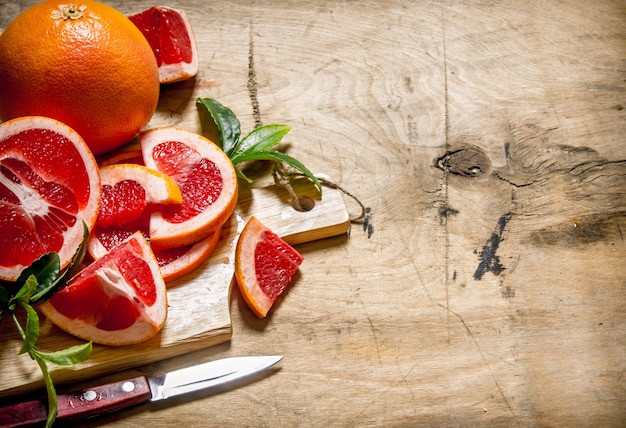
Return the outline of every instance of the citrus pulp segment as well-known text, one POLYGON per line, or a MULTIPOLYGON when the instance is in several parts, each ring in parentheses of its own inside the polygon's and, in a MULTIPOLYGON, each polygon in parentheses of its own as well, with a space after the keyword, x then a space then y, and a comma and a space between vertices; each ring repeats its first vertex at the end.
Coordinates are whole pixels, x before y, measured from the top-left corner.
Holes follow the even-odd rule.
POLYGON ((70 126, 81 135, 95 154, 107 152, 129 141, 147 124, 157 107, 160 87, 158 66, 151 48, 144 36, 128 18, 113 8, 97 1, 85 0, 75 3, 59 0, 47 0, 30 7, 14 19, 0 35, 0 119, 4 120, 30 115, 52 117, 70 126))
POLYGON ((276 300, 286 289, 303 260, 302 256, 293 248, 260 222, 256 217, 251 217, 244 227, 237 242, 235 257, 235 274, 238 286, 242 296, 251 310, 260 318, 265 317, 276 300))
POLYGON ((171 83, 179 81, 195 76, 199 68, 196 42, 192 28, 185 11, 181 9, 175 9, 163 6, 156 6, 137 14, 128 17, 144 35, 150 44, 156 57, 159 70, 160 83, 171 83))
POLYGON ((198 134, 178 128, 166 127, 145 131, 140 134, 140 141, 145 165, 160 171, 169 176, 179 185, 183 198, 182 204, 174 206, 164 207, 151 215, 149 234, 153 248, 171 248, 192 244, 218 230, 232 214, 237 203, 238 187, 236 172, 230 160, 220 148, 209 140, 198 134))
POLYGON ((39 307, 42 313, 53 323, 66 332, 80 338, 104 345, 119 346, 143 342, 154 336, 164 325, 167 314, 167 302, 166 287, 155 258, 141 233, 137 232, 122 244, 88 266, 78 274, 65 286, 39 307))
POLYGON ((91 230, 96 220, 100 198, 100 179, 96 161, 82 138, 71 128, 55 120, 42 117, 24 117, 0 123, 0 249, 0 280, 15 281, 23 269, 44 254, 54 251, 58 253, 62 268, 68 264, 82 241, 84 232, 83 223, 91 230))

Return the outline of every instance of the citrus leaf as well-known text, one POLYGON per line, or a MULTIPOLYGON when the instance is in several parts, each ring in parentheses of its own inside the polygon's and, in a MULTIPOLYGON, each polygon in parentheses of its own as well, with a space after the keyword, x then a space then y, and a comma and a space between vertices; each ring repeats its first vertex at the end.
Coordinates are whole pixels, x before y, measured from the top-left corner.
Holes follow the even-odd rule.
POLYGON ((288 125, 276 124, 264 125, 257 128, 252 131, 244 137, 236 148, 230 159, 234 163, 255 159, 253 155, 260 152, 264 152, 268 149, 279 143, 287 132, 291 129, 288 125))
POLYGON ((6 307, 7 304, 8 306, 9 300, 10 299, 9 292, 3 286, 0 286, 0 307, 6 307))
POLYGON ((38 282, 36 288, 30 295, 40 294, 38 293, 52 285, 59 275, 60 267, 60 260, 58 254, 55 252, 50 252, 43 255, 22 271, 17 280, 17 284, 25 284, 30 277, 34 276, 38 282))
POLYGON ((249 183, 253 183, 254 181, 245 175, 241 169, 236 165, 234 163, 233 167, 234 166, 236 173, 237 177, 238 177, 245 180, 245 181, 249 183))
POLYGON ((41 352, 35 349, 31 350, 33 354, 45 361, 60 366, 72 366, 83 362, 88 359, 92 351, 92 342, 88 342, 86 343, 72 346, 63 350, 47 353, 41 352))
POLYGON ((34 274, 30 274, 24 281, 22 286, 9 301, 9 309, 14 310, 15 306, 15 302, 23 302, 28 303, 30 299, 31 294, 36 288, 38 283, 37 279, 34 274))
POLYGON ((270 150, 266 150, 264 151, 250 154, 248 160, 272 160, 285 163, 302 173, 314 183, 320 193, 322 193, 322 188, 321 184, 315 175, 298 160, 284 153, 270 150))
MULTIPOLYGON (((83 220, 83 239, 74 254, 69 264, 59 275, 58 270, 55 278, 45 276, 46 284, 39 284, 36 290, 30 297, 30 303, 33 304, 46 300, 59 290, 81 267, 81 264, 87 250, 87 243, 89 235, 89 231, 85 222, 83 220), (53 280, 51 282, 47 282, 48 278, 53 280)), ((58 260, 58 254, 52 253, 56 255, 56 259, 58 260)))
POLYGON ((58 400, 56 390, 51 376, 47 368, 46 362, 42 359, 38 357, 36 352, 33 348, 29 354, 38 364, 42 373, 47 392, 48 406, 48 413, 45 428, 51 428, 55 422, 58 411, 58 400))
POLYGON ((40 330, 39 327, 39 318, 36 311, 29 304, 22 303, 21 305, 25 310, 27 314, 26 324, 26 328, 24 332, 23 343, 21 348, 17 354, 20 355, 31 351, 38 339, 40 330))
POLYGON ((223 151, 229 156, 239 142, 240 134, 240 123, 236 116, 231 110, 212 98, 198 98, 197 102, 206 108, 218 129, 220 137, 220 145, 223 151))
POLYGON ((87 244, 89 236, 89 230, 87 224, 83 219, 83 238, 80 245, 75 252, 69 264, 66 268, 65 272, 67 277, 70 278, 80 270, 82 262, 87 251, 87 244))

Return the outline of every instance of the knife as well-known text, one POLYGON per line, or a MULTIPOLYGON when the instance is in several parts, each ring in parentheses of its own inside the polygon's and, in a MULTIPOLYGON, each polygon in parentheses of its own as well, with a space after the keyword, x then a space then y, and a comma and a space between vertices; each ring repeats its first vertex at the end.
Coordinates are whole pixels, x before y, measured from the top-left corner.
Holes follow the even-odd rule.
MULTIPOLYGON (((87 388, 67 394, 59 394, 57 420, 67 420, 92 416, 117 410, 144 402, 162 400, 183 394, 215 387, 250 376, 272 366, 282 359, 282 356, 248 356, 221 359, 153 376, 140 376, 87 388)), ((45 421, 47 417, 47 408, 43 401, 35 400, 0 408, 0 427, 16 427, 45 421)))

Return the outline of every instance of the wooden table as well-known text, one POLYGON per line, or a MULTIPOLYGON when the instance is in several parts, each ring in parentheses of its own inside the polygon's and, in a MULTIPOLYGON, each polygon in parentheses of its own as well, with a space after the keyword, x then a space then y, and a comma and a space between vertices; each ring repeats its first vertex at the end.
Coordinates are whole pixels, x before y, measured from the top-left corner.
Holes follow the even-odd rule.
MULTIPOLYGON (((279 369, 237 388, 175 401, 161 406, 143 405, 81 425, 95 427, 186 427, 523 426, 623 426, 626 422, 626 262, 626 5, 623 0, 519 1, 248 1, 197 0, 166 3, 186 10, 194 27, 199 48, 201 69, 197 79, 164 87, 159 110, 149 126, 174 125, 201 131, 195 98, 211 96, 235 111, 247 132, 259 123, 286 123, 293 127, 288 135, 289 151, 313 170, 325 172, 366 207, 364 221, 353 223, 350 234, 299 246, 305 260, 297 281, 265 321, 254 318, 234 290, 229 304, 234 323, 232 339, 226 343, 135 370, 152 373, 228 356, 252 354, 284 354, 279 369)), ((34 1, 5 4, 0 11, 0 28, 34 1)), ((106 1, 126 14, 135 13, 154 5, 147 1, 106 1)), ((349 212, 358 216, 361 207, 346 195, 349 212)))

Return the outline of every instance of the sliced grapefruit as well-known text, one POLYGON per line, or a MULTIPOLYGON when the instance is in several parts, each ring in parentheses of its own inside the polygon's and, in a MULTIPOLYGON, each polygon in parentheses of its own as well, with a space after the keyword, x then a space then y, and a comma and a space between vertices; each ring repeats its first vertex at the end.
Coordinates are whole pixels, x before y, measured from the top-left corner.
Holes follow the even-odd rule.
POLYGON ((160 171, 169 176, 175 181, 181 190, 183 199, 182 204, 163 208, 151 215, 149 235, 153 248, 172 248, 192 244, 219 230, 233 212, 237 202, 238 184, 235 170, 229 158, 216 144, 198 134, 178 128, 165 127, 145 131, 140 134, 140 141, 145 165, 160 171))
POLYGON ((235 255, 235 274, 239 289, 245 301, 251 310, 260 318, 265 317, 276 300, 286 289, 304 259, 297 251, 260 222, 256 217, 251 217, 241 233, 237 243, 235 255))
POLYGON ((166 249, 157 249, 153 250, 158 262, 161 272, 166 283, 179 278, 191 272, 201 265, 212 253, 216 247, 219 240, 220 233, 217 231, 212 233, 207 237, 193 244, 181 247, 166 249))
POLYGON ((142 231, 147 237, 150 213, 162 205, 176 205, 182 203, 182 195, 176 183, 168 176, 158 171, 136 164, 115 164, 100 168, 102 195, 100 207, 96 223, 88 242, 88 252, 94 259, 98 259, 115 246, 127 239, 136 231, 142 231))
POLYGON ((0 280, 15 281, 23 269, 45 253, 58 252, 62 268, 68 264, 83 239, 83 221, 91 231, 97 217, 100 198, 100 179, 96 162, 91 152, 81 137, 69 127, 55 120, 42 117, 24 117, 11 120, 0 124, 0 280))
POLYGON ((159 70, 160 83, 171 83, 187 79, 196 75, 199 68, 196 42, 192 28, 185 11, 181 9, 175 9, 163 6, 155 6, 140 13, 128 17, 146 37, 156 57, 159 70))
POLYGON ((103 345, 119 346, 143 342, 157 334, 164 324, 167 314, 167 301, 166 288, 156 260, 146 240, 138 231, 126 241, 76 275, 70 282, 39 307, 42 313, 53 323, 71 335, 103 345))

